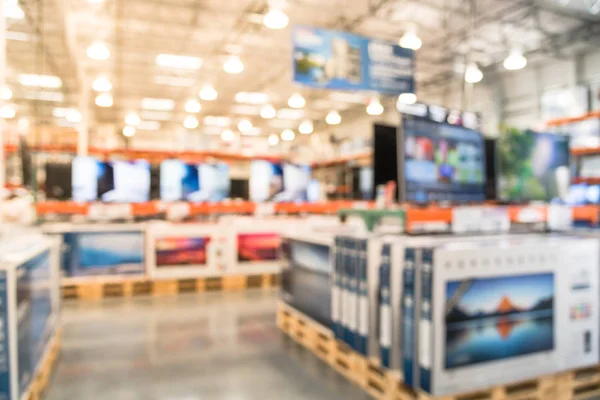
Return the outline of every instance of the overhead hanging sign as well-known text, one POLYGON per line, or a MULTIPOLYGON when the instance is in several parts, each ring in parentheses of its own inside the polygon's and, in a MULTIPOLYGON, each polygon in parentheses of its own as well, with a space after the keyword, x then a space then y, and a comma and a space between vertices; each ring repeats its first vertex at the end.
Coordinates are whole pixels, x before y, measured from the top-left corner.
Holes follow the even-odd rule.
POLYGON ((338 90, 357 90, 374 91, 385 94, 398 95, 402 93, 414 93, 414 50, 403 48, 391 42, 367 38, 349 33, 305 26, 294 26, 292 30, 294 82, 313 87, 338 90))

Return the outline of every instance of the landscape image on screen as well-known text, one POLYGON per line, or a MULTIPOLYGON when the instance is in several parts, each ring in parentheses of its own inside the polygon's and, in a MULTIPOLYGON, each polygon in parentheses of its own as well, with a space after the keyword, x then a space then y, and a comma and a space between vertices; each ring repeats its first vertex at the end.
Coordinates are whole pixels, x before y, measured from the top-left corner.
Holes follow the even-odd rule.
POLYGON ((210 241, 211 237, 168 237, 166 238, 159 238, 155 240, 156 258, 156 263, 157 267, 164 267, 190 265, 206 265, 207 261, 207 247, 210 241))
POLYGON ((274 261, 280 259, 281 245, 281 238, 279 234, 275 233, 247 233, 245 234, 237 234, 238 246, 237 250, 239 262, 274 261))
POLYGON ((550 273, 494 278, 476 279, 448 282, 446 286, 446 343, 445 368, 449 369, 552 350, 554 346, 553 311, 554 297, 554 276, 550 273))

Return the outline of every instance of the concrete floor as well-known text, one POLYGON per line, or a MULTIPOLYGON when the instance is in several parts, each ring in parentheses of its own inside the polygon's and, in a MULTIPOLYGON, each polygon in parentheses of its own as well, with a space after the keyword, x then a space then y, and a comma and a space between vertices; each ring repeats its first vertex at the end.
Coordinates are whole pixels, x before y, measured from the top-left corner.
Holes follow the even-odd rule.
POLYGON ((281 335, 275 324, 276 292, 251 291, 236 293, 195 294, 169 298, 114 299, 95 304, 65 303, 63 314, 63 349, 45 400, 85 399, 105 400, 201 400, 334 399, 365 400, 369 398, 311 354, 281 335))

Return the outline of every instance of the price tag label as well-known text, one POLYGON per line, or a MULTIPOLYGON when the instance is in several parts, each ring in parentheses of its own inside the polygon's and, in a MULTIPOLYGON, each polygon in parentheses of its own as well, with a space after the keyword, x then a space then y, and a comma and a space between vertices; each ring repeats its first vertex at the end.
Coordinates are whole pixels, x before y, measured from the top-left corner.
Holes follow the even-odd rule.
POLYGON ((481 224, 483 216, 483 207, 457 207, 452 210, 452 233, 461 233, 476 232, 481 230, 481 224))
POLYGON ((573 223, 573 212, 571 207, 563 205, 550 205, 548 208, 548 214, 547 218, 548 228, 553 231, 563 231, 572 229, 573 223))
POLYGON ((94 220, 100 221, 104 221, 124 219, 131 219, 133 216, 131 204, 109 204, 95 203, 90 205, 88 209, 88 218, 94 220))
POLYGON ((255 214, 257 216, 271 216, 275 214, 275 204, 273 203, 258 203, 257 205, 256 203, 255 214))
POLYGON ((176 203, 168 205, 166 215, 168 220, 177 221, 183 220, 191 214, 191 211, 189 203, 184 202, 180 203, 176 203))
POLYGON ((483 207, 482 210, 480 229, 482 232, 491 233, 499 233, 508 232, 510 229, 510 219, 508 209, 504 207, 483 207))

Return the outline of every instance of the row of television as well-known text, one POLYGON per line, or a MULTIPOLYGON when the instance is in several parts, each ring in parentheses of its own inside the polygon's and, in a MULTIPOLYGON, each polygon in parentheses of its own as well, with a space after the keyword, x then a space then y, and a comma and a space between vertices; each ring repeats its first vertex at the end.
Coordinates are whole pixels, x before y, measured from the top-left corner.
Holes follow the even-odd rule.
POLYGON ((495 140, 485 139, 480 132, 464 127, 436 121, 426 117, 403 114, 401 129, 393 127, 375 126, 374 148, 374 184, 379 185, 391 181, 397 181, 399 201, 424 204, 434 202, 460 203, 493 200, 504 202, 515 202, 568 200, 571 174, 570 165, 569 137, 561 134, 532 132, 510 129, 495 140))
POLYGON ((70 199, 79 202, 101 201, 106 202, 144 202, 154 198, 164 201, 218 202, 230 198, 240 198, 258 202, 270 201, 277 202, 317 202, 320 196, 320 183, 311 177, 312 172, 310 166, 287 163, 280 164, 264 160, 252 161, 250 169, 250 179, 245 182, 230 179, 229 167, 226 163, 202 164, 187 163, 176 159, 165 160, 158 166, 152 166, 145 160, 104 162, 92 157, 78 157, 74 158, 70 165, 49 164, 46 168, 46 190, 49 198, 70 199))

